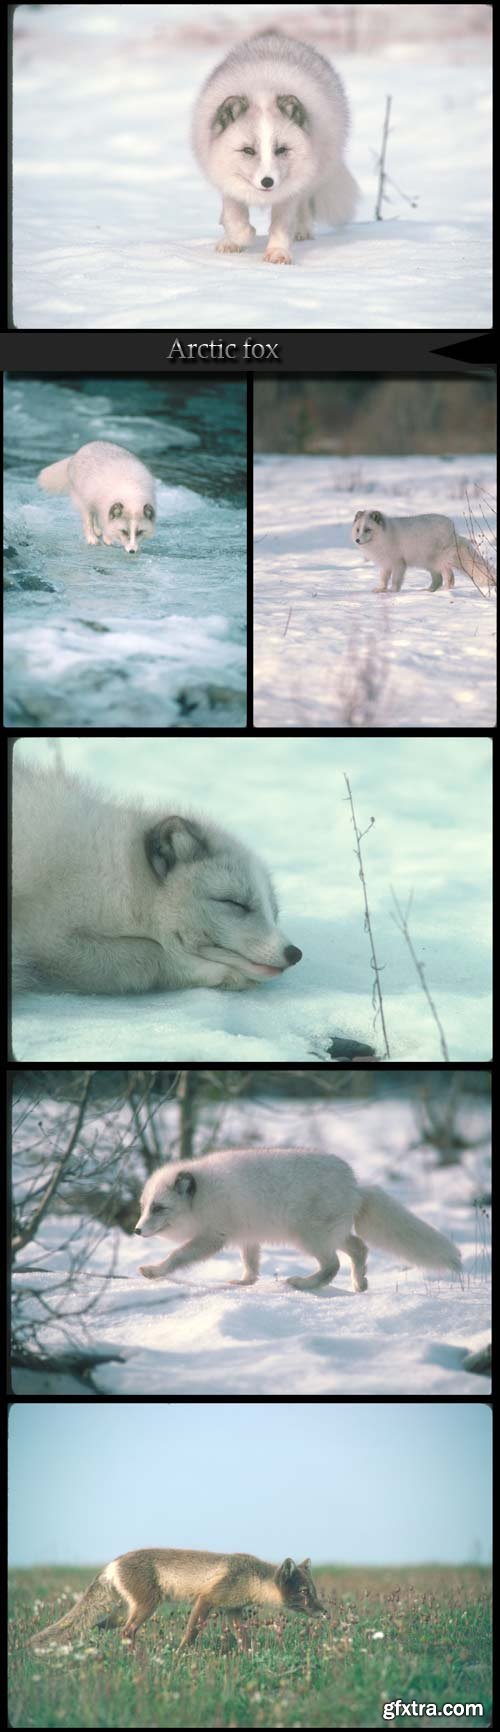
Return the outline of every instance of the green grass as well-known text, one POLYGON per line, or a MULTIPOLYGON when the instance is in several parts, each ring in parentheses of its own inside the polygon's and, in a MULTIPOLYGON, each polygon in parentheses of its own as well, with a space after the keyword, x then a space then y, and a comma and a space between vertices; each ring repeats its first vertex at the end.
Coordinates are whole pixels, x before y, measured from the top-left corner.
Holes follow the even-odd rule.
MULTIPOLYGON (((247 1625, 249 1648, 243 1649, 224 1615, 213 1616, 195 1645, 176 1660, 173 1655, 187 1620, 187 1608, 162 1608, 139 1633, 135 1654, 121 1646, 119 1633, 92 1631, 68 1652, 32 1653, 25 1641, 36 1629, 35 1600, 44 1603, 38 1614, 41 1623, 60 1616, 72 1603, 58 1596, 82 1591, 96 1571, 77 1569, 41 1569, 13 1572, 10 1632, 10 1720, 13 1727, 89 1728, 272 1727, 373 1728, 384 1725, 382 1706, 385 1701, 484 1703, 483 1726, 490 1717, 490 1574, 479 1567, 448 1569, 430 1567, 410 1570, 320 1569, 314 1575, 331 1615, 328 1620, 309 1621, 298 1616, 250 1615, 247 1625)), ((416 1723, 406 1716, 401 1724, 416 1723)))

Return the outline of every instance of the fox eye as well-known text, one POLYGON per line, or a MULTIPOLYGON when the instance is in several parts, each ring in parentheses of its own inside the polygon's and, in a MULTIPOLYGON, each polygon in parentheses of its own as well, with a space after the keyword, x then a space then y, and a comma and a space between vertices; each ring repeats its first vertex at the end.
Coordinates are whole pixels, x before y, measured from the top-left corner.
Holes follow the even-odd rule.
POLYGON ((257 151, 252 147, 247 146, 242 148, 241 153, 250 156, 255 156, 257 151))
POLYGON ((275 155, 278 156, 290 153, 289 152, 289 147, 285 145, 275 147, 275 155))
POLYGON ((238 908, 244 912, 248 913, 252 912, 250 906, 231 898, 218 898, 213 900, 219 901, 223 905, 238 908))

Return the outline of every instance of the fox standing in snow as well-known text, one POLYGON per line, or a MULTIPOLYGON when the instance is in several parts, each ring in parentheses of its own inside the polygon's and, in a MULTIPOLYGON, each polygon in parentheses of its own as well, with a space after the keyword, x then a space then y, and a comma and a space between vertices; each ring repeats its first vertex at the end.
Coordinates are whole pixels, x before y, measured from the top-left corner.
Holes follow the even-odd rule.
POLYGON ((313 48, 270 28, 232 49, 205 82, 195 107, 193 123, 193 148, 203 172, 223 192, 222 222, 225 236, 216 249, 222 252, 242 252, 256 233, 249 221, 249 207, 269 208, 271 221, 264 261, 273 264, 292 264, 291 242, 312 238, 313 218, 336 225, 350 221, 359 191, 343 159, 349 121, 347 98, 340 78, 327 59, 313 48))
POLYGON ((316 1591, 308 1559, 298 1566, 289 1557, 278 1567, 246 1554, 221 1554, 201 1551, 144 1549, 124 1554, 105 1567, 94 1579, 76 1605, 60 1619, 31 1637, 31 1644, 35 1646, 66 1631, 77 1634, 97 1624, 104 1628, 118 1625, 124 1601, 129 1613, 122 1631, 124 1641, 133 1646, 138 1629, 157 1608, 162 1600, 195 1600, 178 1652, 193 1641, 212 1610, 227 1610, 234 1614, 247 1604, 269 1606, 312 1616, 326 1614, 316 1591))
POLYGON ((43 469, 38 476, 39 485, 49 493, 69 493, 74 504, 80 511, 86 541, 95 546, 101 538, 106 546, 118 542, 125 552, 134 553, 139 551, 142 537, 153 536, 156 516, 155 484, 153 477, 141 461, 124 448, 104 441, 93 441, 83 446, 73 455, 43 469))
POLYGON ((460 1270, 461 1258, 456 1246, 377 1187, 359 1187, 349 1164, 332 1154, 262 1148, 221 1151, 195 1161, 171 1163, 158 1169, 146 1182, 136 1232, 144 1237, 158 1235, 182 1242, 162 1263, 142 1267, 141 1274, 157 1280, 214 1255, 225 1246, 239 1246, 244 1263, 241 1285, 253 1284, 258 1278, 261 1242, 296 1246, 317 1260, 318 1268, 312 1275, 289 1277, 287 1285, 304 1290, 320 1290, 336 1276, 340 1267, 337 1249, 345 1251, 351 1260, 354 1291, 366 1290, 367 1243, 420 1266, 438 1269, 460 1270))
POLYGON ((439 514, 425 514, 406 517, 389 517, 379 511, 360 511, 356 513, 352 527, 352 540, 364 549, 364 558, 379 565, 379 581, 376 592, 386 591, 392 578, 392 590, 401 590, 407 566, 411 566, 429 571, 431 578, 429 590, 434 591, 443 586, 448 589, 454 586, 454 569, 463 570, 478 583, 495 585, 496 581, 492 568, 470 541, 458 534, 451 519, 439 514))

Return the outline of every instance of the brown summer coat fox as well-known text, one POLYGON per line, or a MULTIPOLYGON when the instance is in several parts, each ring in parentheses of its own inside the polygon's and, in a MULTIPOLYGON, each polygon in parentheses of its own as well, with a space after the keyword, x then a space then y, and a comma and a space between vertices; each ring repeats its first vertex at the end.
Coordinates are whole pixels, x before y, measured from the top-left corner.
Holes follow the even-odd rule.
POLYGON ((121 1603, 126 1603, 128 1615, 122 1631, 123 1639, 133 1646, 138 1629, 157 1608, 163 1599, 195 1601, 178 1652, 193 1641, 212 1610, 238 1611, 247 1604, 266 1605, 314 1616, 326 1613, 316 1591, 308 1559, 298 1565, 289 1557, 278 1567, 250 1555, 147 1548, 124 1554, 109 1564, 97 1575, 74 1607, 56 1622, 36 1633, 31 1639, 33 1645, 66 1631, 82 1632, 96 1625, 109 1628, 120 1622, 121 1603))

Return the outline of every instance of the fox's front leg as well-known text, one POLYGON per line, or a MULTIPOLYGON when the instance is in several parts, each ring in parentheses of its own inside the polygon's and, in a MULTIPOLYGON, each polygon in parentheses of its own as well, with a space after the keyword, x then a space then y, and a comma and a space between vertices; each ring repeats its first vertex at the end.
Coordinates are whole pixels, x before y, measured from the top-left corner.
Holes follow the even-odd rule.
POLYGON ((149 1279, 159 1279, 174 1273, 179 1269, 207 1258, 219 1251, 224 1243, 224 1237, 219 1235, 209 1235, 205 1234, 196 1237, 174 1250, 169 1257, 159 1264, 141 1267, 140 1272, 149 1279))
POLYGON ((82 520, 85 537, 89 545, 96 545, 98 542, 98 536, 95 531, 95 526, 93 510, 81 507, 82 520))
POLYGON ((247 205, 229 197, 224 197, 221 218, 225 233, 224 239, 217 243, 216 252, 237 252, 243 250, 250 242, 255 235, 255 229, 249 222, 249 213, 247 205))
POLYGON ((241 1251, 244 1269, 243 1276, 230 1282, 229 1285, 233 1286, 247 1285, 254 1284, 258 1279, 260 1263, 260 1244, 249 1244, 241 1247, 241 1251))
POLYGON ((299 207, 297 200, 290 200, 285 203, 273 206, 271 216, 271 224, 266 249, 263 261, 278 264, 292 264, 291 242, 297 228, 299 207))
POLYGON ((391 575, 392 567, 387 567, 389 568, 379 570, 378 574, 379 580, 374 593, 386 592, 391 575))

